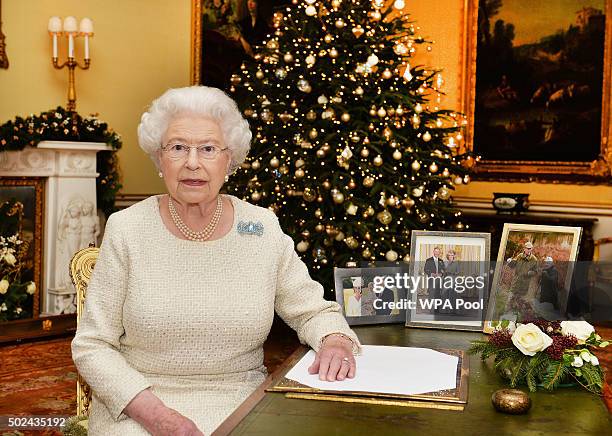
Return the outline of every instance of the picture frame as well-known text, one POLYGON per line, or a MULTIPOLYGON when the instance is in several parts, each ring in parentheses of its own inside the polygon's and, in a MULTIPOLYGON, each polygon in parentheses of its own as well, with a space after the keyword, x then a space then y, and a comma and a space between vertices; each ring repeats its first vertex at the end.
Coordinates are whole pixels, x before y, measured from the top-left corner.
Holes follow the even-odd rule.
POLYGON ((6 38, 2 31, 2 0, 0 0, 0 68, 4 69, 8 69, 9 63, 6 51, 6 45, 5 40, 6 38))
POLYGON ((612 176, 612 126, 610 120, 612 45, 612 0, 596 0, 576 1, 575 5, 554 0, 535 2, 528 0, 514 0, 497 8, 488 0, 465 0, 464 11, 461 107, 467 118, 465 149, 481 156, 474 166, 474 180, 481 180, 592 183, 609 184, 612 176))
POLYGON ((516 321, 516 316, 535 316, 558 320, 562 319, 569 299, 569 291, 582 233, 582 227, 559 226, 505 223, 503 230, 492 283, 483 332, 491 333, 495 330, 494 325, 497 321, 516 321))
POLYGON ((238 71, 243 61, 249 57, 254 57, 256 53, 255 47, 263 42, 267 34, 273 34, 272 22, 274 15, 274 10, 281 6, 290 4, 290 0, 192 0, 191 17, 191 68, 190 80, 192 85, 203 85, 216 87, 224 90, 229 87, 231 75, 238 71), (251 16, 252 4, 256 5, 256 10, 251 16))
POLYGON ((429 231, 413 230, 411 234, 410 276, 416 279, 422 279, 418 286, 414 286, 408 297, 412 304, 406 312, 406 326, 411 327, 474 331, 482 331, 489 286, 490 250, 490 233, 443 231, 429 231), (438 308, 429 305, 437 300, 441 302, 438 308))
POLYGON ((387 287, 381 284, 381 292, 374 292, 374 277, 381 277, 394 276, 407 271, 406 266, 398 265, 396 266, 352 268, 334 268, 334 276, 336 301, 340 306, 349 325, 381 324, 394 323, 403 323, 406 317, 405 310, 399 307, 406 298, 406 290, 395 287, 387 287), (391 307, 386 303, 393 302, 395 307, 391 307), (358 298, 356 289, 361 290, 358 298), (352 289, 355 295, 351 294, 352 289))
POLYGON ((32 318, 39 318, 42 305, 41 298, 43 254, 43 227, 44 191, 45 179, 33 177, 21 178, 1 178, 0 179, 0 204, 14 197, 24 205, 24 213, 21 232, 21 239, 30 243, 27 260, 21 275, 24 281, 34 281, 36 288, 33 298, 32 318))

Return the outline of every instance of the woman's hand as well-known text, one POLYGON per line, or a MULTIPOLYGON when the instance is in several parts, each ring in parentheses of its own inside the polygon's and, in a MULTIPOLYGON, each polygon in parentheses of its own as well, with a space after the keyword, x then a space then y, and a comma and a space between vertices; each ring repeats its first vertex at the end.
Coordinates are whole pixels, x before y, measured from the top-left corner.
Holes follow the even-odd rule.
POLYGON ((343 380, 346 378, 354 378, 356 369, 356 363, 352 351, 353 345, 352 341, 341 336, 333 336, 325 338, 321 347, 315 358, 314 362, 308 369, 310 374, 319 374, 319 379, 328 381, 343 380))
POLYGON ((151 427, 146 429, 154 436, 205 436, 197 427, 195 423, 175 410, 164 406, 164 408, 152 423, 151 427))

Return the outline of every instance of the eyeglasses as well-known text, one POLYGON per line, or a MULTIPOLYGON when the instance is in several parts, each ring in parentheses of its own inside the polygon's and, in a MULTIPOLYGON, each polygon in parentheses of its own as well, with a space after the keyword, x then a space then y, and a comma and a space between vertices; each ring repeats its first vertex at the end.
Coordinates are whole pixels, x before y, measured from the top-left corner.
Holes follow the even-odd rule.
POLYGON ((190 146, 179 143, 171 143, 161 147, 171 160, 183 160, 187 158, 192 148, 196 149, 197 153, 198 159, 203 160, 215 160, 221 153, 229 148, 221 148, 215 145, 190 146))

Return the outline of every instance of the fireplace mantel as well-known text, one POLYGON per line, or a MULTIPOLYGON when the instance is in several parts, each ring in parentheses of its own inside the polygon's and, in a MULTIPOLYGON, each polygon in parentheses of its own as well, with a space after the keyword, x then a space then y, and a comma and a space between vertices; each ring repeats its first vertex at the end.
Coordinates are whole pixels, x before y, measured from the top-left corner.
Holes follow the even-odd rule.
POLYGON ((96 236, 101 231, 97 214, 96 189, 96 153, 100 151, 109 151, 113 149, 104 143, 52 141, 42 141, 35 147, 27 147, 21 151, 11 151, 0 153, 0 177, 37 177, 46 179, 45 186, 43 245, 43 280, 41 288, 41 316, 74 312, 76 308, 74 303, 75 291, 70 281, 68 270, 69 260, 75 252, 92 242, 96 243, 96 236))

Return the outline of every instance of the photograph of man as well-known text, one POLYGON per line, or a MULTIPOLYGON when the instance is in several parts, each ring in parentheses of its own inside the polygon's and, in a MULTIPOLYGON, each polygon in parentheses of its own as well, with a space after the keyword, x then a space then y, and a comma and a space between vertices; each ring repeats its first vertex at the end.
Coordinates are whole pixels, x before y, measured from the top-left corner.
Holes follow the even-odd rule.
POLYGON ((523 246, 523 251, 513 257, 508 258, 506 262, 509 267, 514 270, 514 276, 513 276, 510 288, 510 293, 514 295, 524 297, 528 292, 532 278, 536 275, 538 263, 536 256, 532 253, 533 245, 529 240, 523 246))
POLYGON ((349 297, 347 302, 345 306, 345 313, 347 317, 353 317, 362 315, 362 295, 363 281, 362 277, 352 277, 353 290, 353 294, 349 297))
MULTIPOLYGON (((427 286, 429 299, 437 299, 441 297, 441 290, 442 278, 444 271, 444 263, 441 257, 441 250, 438 246, 433 249, 432 257, 426 259, 424 267, 424 275, 430 278, 440 278, 434 280, 432 279, 428 280, 427 286)), ((440 309, 433 309, 433 313, 438 313, 440 309)))
POLYGON ((540 303, 551 303, 557 311, 559 307, 558 299, 559 289, 559 274, 552 257, 548 256, 544 259, 540 280, 540 294, 539 299, 540 303))

